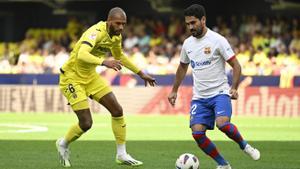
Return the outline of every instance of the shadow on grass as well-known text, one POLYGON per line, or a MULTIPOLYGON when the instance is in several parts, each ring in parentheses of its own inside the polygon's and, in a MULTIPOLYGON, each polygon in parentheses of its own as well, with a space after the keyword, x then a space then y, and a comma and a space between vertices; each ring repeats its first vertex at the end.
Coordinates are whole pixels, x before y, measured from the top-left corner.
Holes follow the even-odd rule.
MULTIPOLYGON (((224 158, 229 161, 233 168, 238 169, 300 169, 299 155, 300 149, 300 142, 284 141, 280 142, 276 141, 254 141, 249 143, 261 150, 261 159, 258 161, 253 161, 242 152, 234 142, 224 141, 214 141, 224 158)), ((145 169, 174 169, 175 159, 181 154, 186 152, 195 154, 200 159, 200 169, 211 169, 216 167, 216 163, 198 149, 195 143, 192 141, 127 141, 127 150, 132 156, 144 162, 144 165, 138 168, 145 169)), ((0 140, 0 169, 50 169, 61 168, 58 162, 57 153, 55 147, 55 141, 42 141, 36 140, 28 141, 0 140)), ((112 141, 77 141, 71 145, 71 160, 73 165, 72 169, 114 169, 129 168, 131 167, 117 165, 114 161, 115 155, 115 143, 112 141)))

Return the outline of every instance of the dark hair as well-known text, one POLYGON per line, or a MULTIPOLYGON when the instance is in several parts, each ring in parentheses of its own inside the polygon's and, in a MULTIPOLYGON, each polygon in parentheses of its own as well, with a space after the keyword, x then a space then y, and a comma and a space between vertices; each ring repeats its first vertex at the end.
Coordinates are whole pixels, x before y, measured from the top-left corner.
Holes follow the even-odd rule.
POLYGON ((190 6, 184 10, 184 16, 194 16, 199 19, 200 19, 204 16, 206 16, 205 8, 201 5, 197 4, 194 4, 190 6))

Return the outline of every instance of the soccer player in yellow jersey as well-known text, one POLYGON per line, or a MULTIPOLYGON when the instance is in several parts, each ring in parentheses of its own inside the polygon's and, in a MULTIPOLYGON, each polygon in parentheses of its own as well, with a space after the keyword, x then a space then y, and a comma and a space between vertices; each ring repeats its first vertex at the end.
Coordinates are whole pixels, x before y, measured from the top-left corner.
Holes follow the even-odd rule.
POLYGON ((93 123, 88 103, 88 97, 89 97, 103 105, 111 113, 112 119, 112 129, 116 140, 117 148, 116 162, 119 164, 123 164, 133 166, 138 166, 143 164, 142 162, 134 159, 127 153, 125 145, 126 135, 126 125, 124 120, 122 107, 118 102, 109 85, 105 80, 96 73, 95 68, 98 64, 104 66, 117 70, 116 71, 120 70, 123 65, 135 73, 136 73, 144 80, 146 85, 154 86, 156 83, 155 79, 150 76, 145 74, 129 61, 122 51, 121 43, 122 39, 121 33, 127 21, 125 12, 120 7, 115 7, 110 10, 106 22, 102 21, 94 25, 85 31, 75 46, 68 61, 62 66, 61 70, 59 86, 64 95, 67 99, 78 118, 79 122, 73 125, 68 131, 64 137, 56 141, 56 145, 60 159, 61 164, 65 167, 70 167, 69 152, 68 145, 77 139, 84 133, 90 129, 93 123), (107 52, 111 52, 114 57, 114 60, 108 60, 104 57, 107 52))

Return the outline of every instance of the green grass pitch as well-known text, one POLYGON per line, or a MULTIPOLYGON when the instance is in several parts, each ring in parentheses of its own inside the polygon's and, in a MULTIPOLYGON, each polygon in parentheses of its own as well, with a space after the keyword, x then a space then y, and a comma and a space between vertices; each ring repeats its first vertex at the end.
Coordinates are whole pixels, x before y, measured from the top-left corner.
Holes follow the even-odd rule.
MULTIPOLYGON (((31 114, 0 113, 0 169, 57 169, 61 168, 58 162, 57 153, 55 147, 55 140, 64 135, 69 126, 77 121, 74 114, 47 114, 43 113, 31 114)), ((217 130, 209 131, 207 135, 213 140, 222 154, 230 163, 234 169, 300 169, 300 160, 299 156, 300 148, 300 118, 233 117, 232 122, 236 124, 243 136, 247 139, 249 143, 258 148, 261 152, 261 159, 258 161, 253 161, 240 150, 236 144, 228 139, 224 134, 217 130)), ((200 169, 212 169, 216 168, 216 163, 198 149, 196 145, 192 139, 187 116, 162 116, 154 115, 148 116, 126 115, 127 127, 127 148, 129 153, 145 163, 138 169, 174 169, 175 160, 181 154, 186 152, 195 154, 200 159, 200 169)), ((114 163, 115 153, 115 147, 114 138, 111 130, 109 114, 93 114, 94 124, 91 130, 71 145, 71 155, 72 169, 127 169, 132 167, 120 166, 114 163)))

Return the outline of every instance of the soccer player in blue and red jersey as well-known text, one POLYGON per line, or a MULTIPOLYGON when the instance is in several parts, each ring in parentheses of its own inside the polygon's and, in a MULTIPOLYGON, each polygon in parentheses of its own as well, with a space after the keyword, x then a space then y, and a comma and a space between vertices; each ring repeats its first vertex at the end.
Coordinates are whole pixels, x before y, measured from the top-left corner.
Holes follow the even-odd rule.
POLYGON ((255 160, 260 159, 260 152, 248 144, 243 138, 236 126, 230 122, 232 113, 231 99, 238 99, 238 86, 241 72, 241 68, 229 43, 224 37, 206 27, 206 16, 204 7, 197 4, 193 4, 184 11, 186 25, 192 35, 184 41, 181 52, 181 59, 176 74, 175 82, 174 82, 172 90, 168 97, 170 104, 174 106, 177 96, 178 89, 187 71, 189 63, 191 64, 193 77, 193 96, 190 111, 190 125, 194 139, 200 148, 208 155, 218 163, 217 169, 231 169, 230 165, 219 152, 214 144, 206 135, 206 130, 210 130, 214 129, 215 121, 217 127, 232 140, 236 142, 243 151, 255 160), (229 86, 227 77, 225 73, 225 67, 226 61, 233 69, 233 82, 231 87, 229 86))

